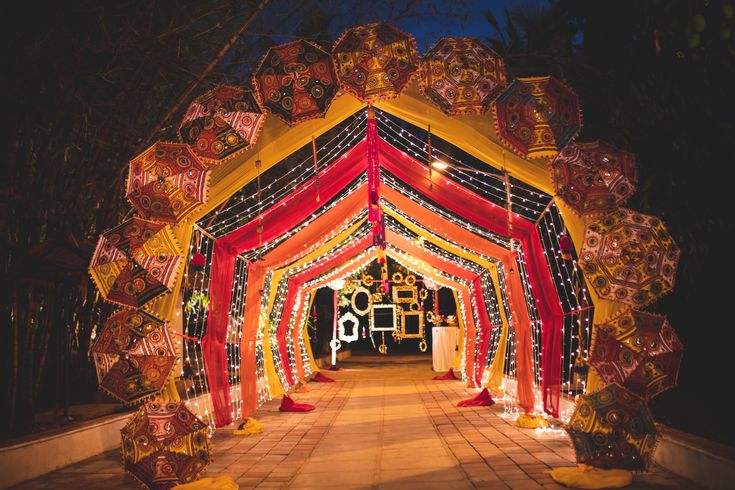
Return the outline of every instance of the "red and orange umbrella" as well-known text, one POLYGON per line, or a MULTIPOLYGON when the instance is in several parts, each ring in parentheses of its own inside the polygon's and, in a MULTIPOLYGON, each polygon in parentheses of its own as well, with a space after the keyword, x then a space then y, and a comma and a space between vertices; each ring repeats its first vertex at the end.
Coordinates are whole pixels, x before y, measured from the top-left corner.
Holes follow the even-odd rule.
POLYGON ((580 267, 593 288, 602 298, 624 302, 634 307, 644 307, 673 289, 680 252, 661 220, 655 217, 620 208, 587 226, 579 258, 580 267))
POLYGON ((497 136, 507 145, 522 156, 528 158, 553 157, 579 133, 582 124, 581 111, 578 96, 568 87, 554 77, 518 78, 492 103, 497 136))
POLYGON ((339 90, 339 85, 331 54, 306 40, 298 40, 293 42, 269 48, 253 77, 253 84, 256 96, 264 110, 274 114, 291 126, 306 120, 324 116, 329 106, 339 90))
POLYGON ((194 481, 211 461, 210 449, 207 434, 207 426, 186 407, 183 402, 163 403, 157 401, 144 404, 131 418, 121 432, 122 439, 121 448, 124 467, 134 478, 147 487, 153 489, 168 489, 177 485, 194 481))
POLYGON ((417 73, 418 65, 417 49, 413 37, 385 23, 379 22, 349 29, 337 40, 332 51, 337 68, 337 72, 342 88, 356 96, 360 101, 368 103, 383 98, 397 97, 417 73))
POLYGON ((607 322, 598 326, 589 362, 606 383, 617 383, 646 398, 651 398, 676 385, 683 352, 683 345, 665 317, 632 309, 629 309, 607 322))
POLYGON ((572 143, 563 148, 550 165, 551 174, 556 194, 580 216, 590 216, 601 215, 613 210, 626 202, 634 193, 638 178, 637 168, 634 155, 616 148, 606 142, 598 141, 587 143, 572 143))
POLYGON ((470 38, 444 38, 437 42, 423 57, 419 82, 421 92, 431 100, 446 113, 452 115, 475 114, 484 114, 492 102, 506 86, 506 77, 503 59, 480 41, 470 38))
POLYGON ((131 161, 127 186, 127 198, 143 218, 168 223, 176 223, 206 202, 210 170, 199 159, 186 144, 162 142, 157 142, 131 161))
POLYGON ((221 85, 198 97, 189 107, 179 129, 179 134, 182 141, 192 146, 193 150, 200 158, 208 163, 215 164, 251 147, 256 141, 265 118, 252 92, 236 87, 221 85))
POLYGON ((90 274, 104 299, 111 302, 134 308, 140 307, 162 294, 171 290, 183 259, 183 254, 171 230, 168 225, 134 217, 107 231, 101 235, 89 267, 90 274))
POLYGON ((107 320, 103 329, 92 347, 92 351, 96 366, 101 388, 115 398, 127 404, 137 403, 160 392, 173 368, 177 359, 175 349, 167 327, 165 323, 149 314, 136 310, 123 310, 114 314, 107 320))

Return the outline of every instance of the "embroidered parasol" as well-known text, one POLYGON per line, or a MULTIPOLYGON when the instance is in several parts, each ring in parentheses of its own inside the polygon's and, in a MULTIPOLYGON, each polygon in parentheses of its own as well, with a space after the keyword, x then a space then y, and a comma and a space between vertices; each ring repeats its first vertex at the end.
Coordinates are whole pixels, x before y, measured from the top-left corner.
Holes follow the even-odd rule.
POLYGON ((646 470, 650 463, 658 434, 653 419, 644 399, 617 384, 610 384, 601 390, 589 395, 581 395, 577 402, 574 412, 565 429, 569 434, 577 457, 577 463, 589 465, 605 469, 646 470))
POLYGON ((618 149, 607 143, 600 141, 586 143, 572 143, 563 148, 550 165, 551 174, 556 194, 580 216, 599 216, 613 210, 623 204, 634 194, 638 178, 637 168, 634 155, 618 149))
POLYGON ((578 134, 582 125, 581 111, 578 96, 568 87, 554 77, 517 78, 495 101, 492 106, 497 135, 508 146, 523 157, 532 158, 553 157, 578 134))
POLYGON ((197 98, 189 107, 179 128, 179 134, 182 141, 192 146, 195 153, 207 163, 216 164, 254 145, 256 141, 265 118, 252 92, 240 88, 224 85, 220 85, 197 98))
POLYGON ((421 92, 449 115, 483 114, 488 110, 492 102, 506 86, 506 78, 503 59, 480 41, 469 38, 444 38, 437 42, 423 57, 419 82, 421 92))
POLYGON ((385 23, 379 22, 349 29, 337 40, 332 51, 337 69, 337 73, 342 87, 357 97, 360 101, 369 103, 382 98, 397 97, 417 73, 418 65, 417 49, 413 37, 385 23))
POLYGON ((632 309, 628 309, 608 322, 597 326, 595 337, 589 362, 606 383, 617 383, 646 398, 651 398, 676 385, 683 352, 683 346, 666 317, 632 309))
POLYGON ((644 307, 673 289, 676 269, 678 263, 680 252, 661 220, 655 217, 620 208, 587 226, 580 254, 579 263, 589 283, 601 297, 626 303, 634 307, 644 307))
POLYGON ((102 295, 107 301, 135 308, 142 306, 172 288, 183 259, 183 255, 168 225, 134 217, 103 233, 98 242, 89 267, 90 274, 102 295))
POLYGON ((162 142, 157 142, 131 161, 127 186, 127 198, 143 218, 172 224, 177 222, 206 202, 210 171, 199 159, 186 144, 162 142))
POLYGON ((183 402, 161 403, 156 401, 144 404, 131 418, 121 431, 122 439, 121 448, 124 468, 138 481, 149 488, 156 489, 168 489, 177 485, 194 481, 211 461, 206 425, 190 411, 186 407, 183 402))
POLYGON ((269 48, 253 77, 253 83, 255 94, 264 110, 274 114, 291 126, 306 120, 324 116, 328 108, 338 91, 339 86, 331 54, 306 40, 298 40, 293 42, 269 48))
POLYGON ((109 317, 91 349, 97 370, 100 387, 112 396, 127 404, 135 403, 159 392, 163 387, 176 362, 176 352, 167 327, 164 322, 145 312, 137 310, 121 310, 109 317))

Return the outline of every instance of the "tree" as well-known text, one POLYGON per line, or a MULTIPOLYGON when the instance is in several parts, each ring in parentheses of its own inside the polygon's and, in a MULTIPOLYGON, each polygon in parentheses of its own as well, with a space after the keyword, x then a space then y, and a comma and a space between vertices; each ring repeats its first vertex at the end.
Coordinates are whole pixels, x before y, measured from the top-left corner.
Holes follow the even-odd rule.
POLYGON ((486 15, 494 33, 488 41, 506 57, 510 72, 517 76, 552 74, 564 80, 581 95, 585 124, 580 140, 603 139, 636 154, 640 175, 639 190, 627 206, 663 218, 682 251, 675 292, 653 307, 668 315, 686 347, 679 387, 655 399, 652 406, 659 421, 729 443, 735 440, 735 430, 710 423, 720 414, 721 372, 726 372, 733 338, 730 328, 718 328, 730 314, 726 308, 730 301, 725 280, 732 271, 727 241, 734 231, 730 207, 731 184, 723 174, 731 158, 730 137, 735 131, 731 87, 735 86, 735 43, 732 37, 733 7, 730 1, 696 1, 679 2, 663 0, 604 2, 561 0, 549 2, 549 8, 531 12, 521 9, 506 11, 503 27, 491 13, 486 15), (686 409, 697 400, 697 410, 686 409))

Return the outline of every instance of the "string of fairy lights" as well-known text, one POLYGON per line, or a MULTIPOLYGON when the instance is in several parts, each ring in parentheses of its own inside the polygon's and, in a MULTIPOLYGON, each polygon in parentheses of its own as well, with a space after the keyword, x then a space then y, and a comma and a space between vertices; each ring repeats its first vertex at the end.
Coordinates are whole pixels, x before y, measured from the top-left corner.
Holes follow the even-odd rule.
MULTIPOLYGON (((364 173, 348 187, 344 191, 328 202, 318 210, 312 214, 298 225, 294 227, 287 232, 280 235, 271 240, 267 241, 261 246, 245 252, 241 254, 246 259, 251 261, 256 260, 297 234, 304 229, 313 224, 313 222, 337 206, 359 188, 364 185, 367 179, 366 175, 364 173)), ((331 237, 342 231, 336 226, 331 233, 331 237)), ((264 222, 264 226, 269 225, 264 222)))
MULTIPOLYGON (((261 302, 263 315, 267 315, 269 307, 271 312, 268 319, 269 333, 276 371, 282 384, 286 389, 291 387, 278 353, 277 339, 276 335, 279 327, 291 278, 300 273, 313 267, 318 267, 332 256, 355 246, 358 241, 370 233, 370 229, 367 224, 363 224, 348 238, 317 257, 311 260, 290 268, 282 276, 278 284, 272 307, 269 306, 270 288, 263 291, 261 302)), ((272 283, 272 270, 266 278, 266 284, 272 283)), ((295 368, 295 360, 292 366, 289 358, 289 366, 295 368)), ((293 344, 291 348, 290 357, 293 357, 293 344)))
MULTIPOLYGON (((205 227, 209 233, 217 237, 222 236, 250 221, 292 193, 294 189, 314 177, 315 171, 311 143, 297 150, 296 154, 307 154, 297 163, 292 163, 288 157, 274 165, 261 175, 261 181, 266 182, 261 188, 261 199, 259 203, 252 183, 248 184, 232 196, 227 205, 208 214, 200 222, 212 224, 205 227), (271 173, 277 173, 279 168, 287 165, 291 168, 283 174, 271 178, 271 173)), ((321 178, 329 171, 333 161, 354 145, 365 132, 366 111, 360 111, 346 119, 327 134, 316 138, 318 144, 317 157, 321 178), (326 137, 330 138, 320 142, 326 137)))
MULTIPOLYGON (((209 271, 214 240, 258 218, 262 213, 276 205, 288 206, 296 189, 308 185, 315 175, 313 155, 309 144, 261 174, 265 183, 258 201, 250 183, 234 195, 227 203, 201 220, 189 249, 190 253, 202 253, 206 258, 205 272, 191 280, 185 275, 185 284, 191 284, 182 301, 184 334, 178 343, 197 380, 187 392, 187 402, 212 425, 212 405, 204 394, 208 391, 200 342, 206 332, 207 308, 186 308, 194 293, 209 298, 209 271), (287 164, 287 172, 270 172, 287 164), (294 162, 295 154, 304 156, 294 162)), ((535 223, 564 313, 563 386, 570 395, 577 387, 572 378, 576 362, 588 358, 591 304, 575 259, 563 260, 559 240, 566 232, 561 214, 551 197, 511 177, 510 205, 514 213, 535 223)), ((474 362, 477 378, 492 361, 500 340, 502 318, 499 313, 501 303, 508 319, 508 346, 515 346, 515 332, 503 266, 497 259, 452 242, 450 237, 426 223, 420 223, 384 198, 380 203, 430 239, 424 239, 395 219, 386 219, 387 228, 421 245, 426 251, 440 260, 453 263, 480 276, 481 293, 491 324, 488 355, 485 364, 474 362), (497 265, 499 298, 490 273, 477 263, 456 255, 436 243, 449 242, 459 250, 497 265)), ((256 339, 256 369, 259 406, 270 398, 263 341, 267 334, 273 364, 280 383, 288 389, 289 384, 279 351, 277 335, 291 278, 310 267, 315 267, 367 235, 370 227, 360 226, 344 241, 315 259, 292 266, 300 257, 304 257, 364 218, 365 209, 334 226, 320 243, 315 243, 282 265, 285 271, 278 284, 272 284, 273 270, 266 274, 256 339), (276 287, 273 304, 269 304, 271 287, 276 287)), ((365 183, 366 177, 362 174, 345 189, 292 229, 257 248, 243 253, 236 262, 227 336, 227 356, 233 419, 241 418, 240 371, 240 346, 244 316, 248 263, 266 254, 311 224, 365 183)), ((461 186, 503 209, 509 204, 502 172, 432 135, 432 154, 448 165, 441 170, 440 184, 461 186)), ((288 320, 286 342, 289 371, 296 373, 296 351, 298 347, 305 372, 310 364, 303 333, 312 294, 307 289, 327 277, 334 277, 358 263, 365 268, 374 258, 375 248, 371 247, 339 266, 301 285, 288 320)), ((334 162, 361 141, 365 133, 366 111, 362 110, 345 119, 335 130, 316 139, 320 178, 332 171, 334 162)), ((379 136, 428 169, 426 131, 381 111, 377 111, 379 136)), ((407 185, 383 168, 380 173, 382 183, 456 225, 505 248, 510 248, 510 239, 464 219, 407 185)), ((528 276, 523 249, 515 241, 518 254, 517 266, 532 326, 534 382, 540 386, 542 378, 542 325, 528 276)), ((459 315, 471 315, 476 326, 481 325, 473 283, 434 269, 432 275, 467 286, 471 298, 465 298, 463 290, 457 290, 459 315)), ((515 348, 507 348, 504 369, 507 406, 514 402, 515 348)), ((420 275, 424 264, 389 244, 388 249, 396 262, 420 275)), ((483 329, 477 328, 474 342, 476 357, 482 344, 483 329)), ((463 377, 467 360, 462 352, 463 377)), ((191 374, 182 369, 182 376, 191 374)))
POLYGON ((200 252, 205 258, 205 265, 203 270, 197 272, 187 267, 183 276, 184 291, 181 297, 181 307, 176 314, 183 315, 182 322, 182 328, 183 334, 176 332, 180 338, 176 340, 182 354, 182 365, 180 375, 184 384, 184 395, 187 407, 202 418, 208 425, 210 436, 214 430, 213 409, 210 398, 206 395, 209 390, 201 347, 201 341, 205 334, 207 321, 210 280, 209 270, 211 265, 214 242, 213 237, 196 228, 189 246, 189 256, 200 252))
MULTIPOLYGON (((432 134, 432 156, 448 166, 439 171, 455 182, 476 192, 484 198, 496 205, 504 208, 507 204, 502 172, 432 134), (442 146, 448 149, 443 151, 442 146)), ((428 153, 427 131, 381 111, 376 111, 378 123, 379 135, 420 162, 428 166, 434 162, 427 162, 428 153)), ((513 211, 527 219, 535 221, 551 200, 551 196, 537 191, 519 180, 511 178, 511 186, 512 194, 511 203, 513 211)), ((502 167, 502 161, 495 166, 502 167)))

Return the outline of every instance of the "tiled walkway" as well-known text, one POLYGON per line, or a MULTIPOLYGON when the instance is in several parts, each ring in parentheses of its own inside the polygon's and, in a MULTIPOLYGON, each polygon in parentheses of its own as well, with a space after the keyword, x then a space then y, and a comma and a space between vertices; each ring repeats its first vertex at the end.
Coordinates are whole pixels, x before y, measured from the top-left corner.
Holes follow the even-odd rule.
MULTIPOLYGON (((255 415, 265 428, 262 434, 244 437, 233 435, 231 430, 219 429, 213 437, 214 461, 208 468, 206 476, 230 475, 244 488, 368 488, 423 489, 508 488, 518 489, 565 488, 554 483, 547 473, 550 468, 574 464, 574 455, 565 434, 555 431, 522 430, 504 416, 501 403, 489 408, 456 408, 456 402, 476 394, 460 382, 433 381, 430 360, 425 357, 355 357, 341 364, 346 370, 325 373, 336 379, 335 383, 309 383, 310 393, 294 394, 295 401, 316 404, 317 410, 307 413, 279 413, 277 399, 267 404, 255 415)), ((58 471, 18 487, 25 489, 54 489, 141 488, 121 469, 119 452, 114 451, 58 471)), ((650 473, 635 476, 634 489, 697 488, 694 484, 654 467, 650 473)))

